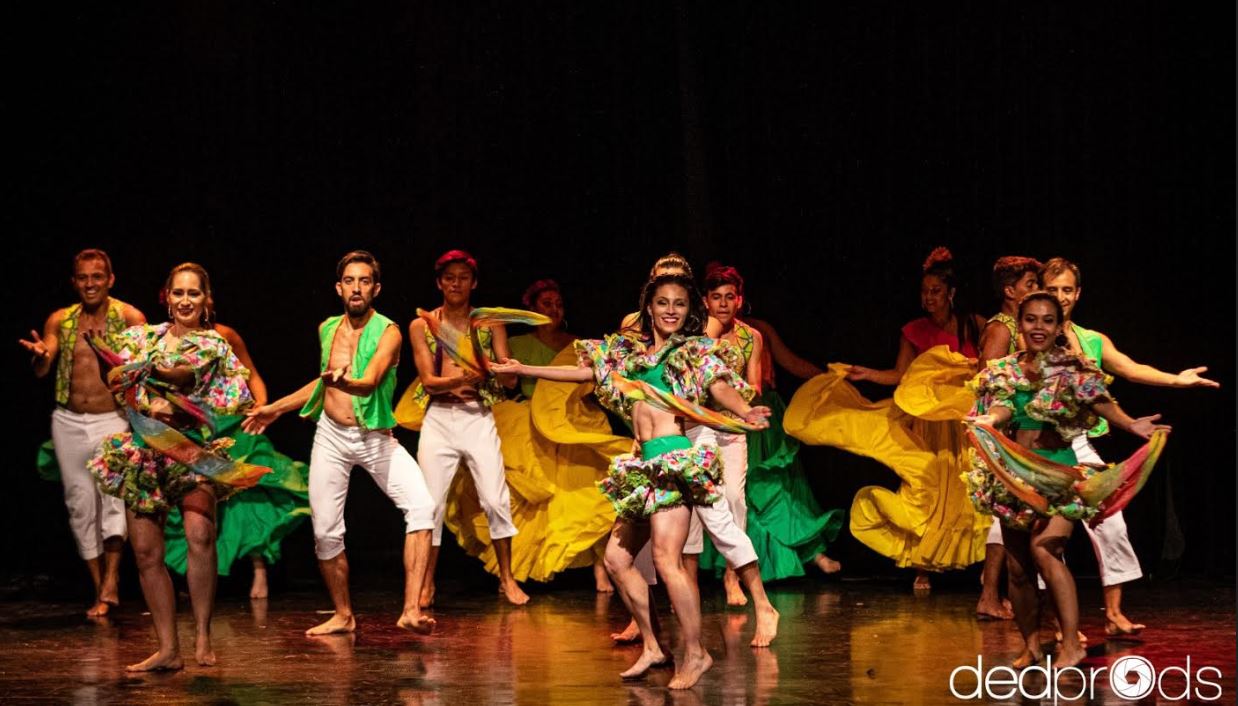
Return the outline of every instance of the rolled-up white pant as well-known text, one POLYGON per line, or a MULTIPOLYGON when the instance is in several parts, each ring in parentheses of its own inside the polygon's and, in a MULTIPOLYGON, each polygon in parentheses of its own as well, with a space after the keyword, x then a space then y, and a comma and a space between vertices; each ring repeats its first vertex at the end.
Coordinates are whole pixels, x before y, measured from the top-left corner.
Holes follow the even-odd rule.
POLYGON ((440 546, 448 489, 461 462, 466 463, 473 478, 481 507, 487 520, 491 540, 513 537, 518 532, 513 522, 501 448, 492 412, 480 401, 449 403, 435 401, 430 404, 423 419, 418 450, 418 460, 423 470, 435 506, 432 541, 433 546, 440 546))
MULTIPOLYGON (((735 525, 742 531, 746 530, 747 518, 746 486, 747 454, 747 434, 733 434, 709 429, 714 435, 721 459, 724 497, 735 525)), ((703 526, 698 507, 692 514, 687 538, 683 552, 692 555, 702 553, 704 547, 703 526)), ((705 432, 696 432, 695 436, 699 437, 705 432)), ((708 427, 699 426, 694 429, 708 429, 708 427)))
MULTIPOLYGON (((1123 513, 1120 511, 1106 518, 1093 528, 1086 522, 1082 524, 1092 543, 1099 567, 1102 585, 1107 587, 1135 580, 1143 575, 1137 556, 1130 541, 1123 513)), ((1104 464, 1085 434, 1075 438, 1072 445, 1079 463, 1090 464, 1104 464)))
MULTIPOLYGON (((694 518, 699 516, 704 531, 708 533, 716 548, 731 567, 738 568, 758 560, 754 546, 744 530, 737 524, 726 495, 724 482, 724 495, 711 506, 694 506, 692 514, 694 518)), ((686 435, 693 444, 717 444, 719 434, 709 427, 698 425, 686 429, 686 435)), ((654 584, 654 567, 651 558, 651 542, 637 554, 635 565, 647 583, 654 584)), ((726 476, 726 460, 724 455, 723 460, 724 481, 726 476)), ((684 553, 690 553, 685 545, 684 553)))
POLYGON ((86 465, 106 437, 129 430, 128 423, 120 410, 106 413, 77 413, 59 406, 52 414, 51 431, 57 463, 61 474, 65 503, 68 510, 70 527, 80 555, 85 560, 95 559, 102 554, 104 540, 113 537, 125 537, 127 528, 125 506, 122 500, 101 492, 86 465))
POLYGON ((403 514, 407 533, 433 528, 434 504, 421 471, 412 457, 388 430, 366 430, 359 427, 346 427, 332 420, 324 413, 319 419, 310 460, 309 481, 309 496, 317 559, 329 560, 344 551, 345 520, 344 511, 352 467, 363 467, 403 514))

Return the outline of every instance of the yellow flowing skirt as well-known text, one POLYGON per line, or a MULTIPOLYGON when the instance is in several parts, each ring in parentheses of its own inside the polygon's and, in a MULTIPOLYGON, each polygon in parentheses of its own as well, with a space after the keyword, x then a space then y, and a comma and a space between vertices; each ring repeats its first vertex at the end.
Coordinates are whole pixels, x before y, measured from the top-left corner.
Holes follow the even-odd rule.
MULTIPOLYGON (((632 451, 632 439, 613 435, 604 412, 590 396, 592 384, 562 383, 540 380, 531 401, 504 401, 493 407, 511 499, 513 521, 519 532, 512 539, 512 567, 516 580, 548 581, 561 570, 589 566, 601 553, 604 539, 613 525, 615 513, 596 485, 606 474, 611 457, 632 451)), ((497 562, 471 475, 464 469, 455 476, 449 493, 444 523, 465 551, 482 560, 488 572, 498 575, 497 562)), ((411 399, 411 385, 395 408, 397 422, 406 428, 418 430, 424 413, 411 399)), ((556 356, 551 365, 574 365, 576 356, 570 346, 556 356)))
POLYGON ((796 393, 786 411, 784 426, 789 435, 807 444, 831 446, 879 461, 895 472, 901 483, 895 492, 879 486, 862 487, 854 498, 850 514, 851 533, 869 548, 894 560, 898 566, 937 571, 962 568, 983 559, 986 535, 993 518, 975 513, 960 475, 969 461, 960 421, 969 411, 975 398, 963 385, 974 373, 973 362, 941 345, 918 356, 908 368, 892 399, 873 402, 863 397, 845 378, 847 365, 831 364, 828 372, 806 382, 796 393))

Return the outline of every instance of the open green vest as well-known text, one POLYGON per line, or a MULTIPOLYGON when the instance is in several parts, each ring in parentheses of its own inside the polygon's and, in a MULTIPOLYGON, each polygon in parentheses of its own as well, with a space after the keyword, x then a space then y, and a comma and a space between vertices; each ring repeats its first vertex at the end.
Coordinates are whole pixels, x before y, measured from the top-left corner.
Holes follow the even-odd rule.
MULTIPOLYGON (((392 365, 381 378, 375 390, 368 397, 352 396, 354 414, 362 428, 370 430, 390 429, 397 424, 391 407, 396 383, 396 366, 392 365)), ((377 348, 379 342, 387 327, 395 325, 393 321, 376 311, 363 329, 351 367, 351 375, 355 379, 362 377, 377 348)), ((320 372, 327 371, 332 343, 344 315, 327 318, 321 327, 320 336, 321 355, 320 372)), ((325 384, 320 380, 315 387, 312 395, 300 412, 300 416, 318 420, 322 413, 325 390, 325 384)))
MULTIPOLYGON (((1075 323, 1070 322, 1084 356, 1103 371, 1102 361, 1103 345, 1103 340, 1099 332, 1082 327, 1075 323)), ((1109 429, 1106 419, 1100 419, 1097 425, 1087 432, 1089 437, 1098 437, 1108 433, 1109 429)))

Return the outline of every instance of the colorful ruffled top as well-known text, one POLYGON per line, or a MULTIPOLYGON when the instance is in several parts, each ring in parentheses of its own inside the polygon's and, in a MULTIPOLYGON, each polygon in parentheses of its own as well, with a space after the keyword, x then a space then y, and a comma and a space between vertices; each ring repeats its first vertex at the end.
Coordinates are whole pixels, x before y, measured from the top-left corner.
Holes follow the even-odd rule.
MULTIPOLYGON (((167 350, 164 337, 172 324, 167 322, 157 325, 143 324, 126 329, 114 339, 116 347, 114 351, 126 364, 138 362, 154 367, 169 367, 186 366, 193 370, 195 377, 193 388, 185 393, 196 402, 209 408, 214 415, 237 415, 253 403, 247 383, 249 372, 239 361, 222 335, 212 330, 191 331, 181 337, 173 350, 167 350)), ((138 385, 134 396, 138 412, 149 415, 152 395, 148 387, 138 385)), ((122 394, 117 394, 118 403, 123 405, 127 402, 122 394)))
POLYGON ((701 336, 689 337, 675 334, 657 351, 649 351, 649 341, 630 334, 611 334, 602 339, 581 340, 574 342, 578 363, 592 366, 596 383, 595 396, 606 408, 630 421, 633 407, 639 399, 625 392, 611 377, 612 372, 628 380, 640 379, 656 368, 662 367, 661 377, 667 391, 677 397, 701 404, 710 398, 709 387, 719 381, 724 381, 737 390, 747 402, 756 394, 743 378, 742 355, 735 346, 719 340, 701 336))
POLYGON ((1091 408, 1093 404, 1114 401, 1106 388, 1110 378, 1089 362, 1058 347, 1036 355, 1034 364, 1039 372, 1035 379, 1029 378, 1015 355, 991 361, 968 385, 977 395, 976 412, 982 414, 991 411, 994 407, 1003 406, 1011 410, 1014 416, 1052 425, 1064 440, 1069 441, 1087 432, 1096 425, 1098 418, 1091 408))

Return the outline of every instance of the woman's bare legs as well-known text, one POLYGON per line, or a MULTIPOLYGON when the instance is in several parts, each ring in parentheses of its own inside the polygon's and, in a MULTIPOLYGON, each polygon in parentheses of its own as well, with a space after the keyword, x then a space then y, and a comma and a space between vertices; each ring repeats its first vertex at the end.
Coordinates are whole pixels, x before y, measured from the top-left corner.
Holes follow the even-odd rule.
POLYGON ((648 541, 651 527, 645 523, 634 523, 620 518, 615 521, 607 545, 604 559, 606 567, 618 591, 639 629, 644 649, 637 661, 628 669, 621 673, 621 677, 627 679, 640 677, 651 667, 667 663, 669 658, 658 641, 652 622, 648 585, 634 566, 634 557, 648 541))
POLYGON ((1079 612, 1076 588, 1073 576, 1062 559, 1066 544, 1073 529, 1074 523, 1059 516, 1055 516, 1033 528, 1030 545, 1035 564, 1044 578, 1057 610, 1058 619, 1062 635, 1061 646, 1055 660, 1055 666, 1062 667, 1074 666, 1087 655, 1078 638, 1079 612))
POLYGON ((1044 658, 1039 639, 1039 628, 1040 616, 1036 582, 1037 568, 1030 548, 1031 534, 1003 526, 1002 533, 1008 577, 1008 594, 1012 604, 1015 620, 1025 643, 1024 651, 1016 659, 1012 665, 1016 668, 1028 667, 1044 658))
POLYGON ((656 512, 651 518, 654 563, 665 584, 680 625, 686 654, 668 685, 672 689, 686 689, 692 687, 712 665, 712 659, 701 643, 701 621, 699 595, 696 582, 684 566, 682 552, 689 527, 690 509, 684 505, 656 512))
POLYGON ((130 510, 127 514, 128 531, 138 570, 143 595, 151 615, 158 643, 158 651, 141 662, 127 666, 126 671, 143 671, 176 670, 183 668, 183 661, 180 656, 175 620, 175 596, 172 583, 164 562, 164 543, 163 516, 138 515, 130 510))
POLYGON ((215 511, 216 503, 213 489, 205 482, 186 495, 181 504, 187 545, 187 580, 196 629, 195 658, 200 666, 214 666, 217 661, 210 642, 211 620, 216 587, 217 565, 215 511))

